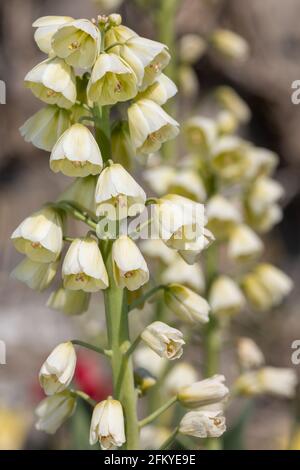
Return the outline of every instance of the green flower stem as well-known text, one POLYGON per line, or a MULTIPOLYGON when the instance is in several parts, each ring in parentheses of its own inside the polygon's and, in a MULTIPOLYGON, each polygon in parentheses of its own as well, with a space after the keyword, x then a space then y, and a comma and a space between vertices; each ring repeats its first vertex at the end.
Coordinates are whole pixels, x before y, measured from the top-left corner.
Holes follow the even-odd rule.
POLYGON ((176 427, 171 434, 162 445, 159 450, 164 450, 168 449, 171 444, 173 443, 177 436, 180 428, 176 427))
POLYGON ((130 304, 129 303, 128 310, 129 312, 141 305, 148 299, 160 290, 166 289, 164 285, 159 285, 150 290, 141 296, 130 304))
POLYGON ((177 402, 177 396, 175 396, 173 397, 163 405, 151 414, 139 422, 139 426, 142 427, 143 427, 151 423, 174 404, 177 402))
POLYGON ((139 344, 141 340, 141 335, 138 335, 136 339, 132 342, 130 346, 127 350, 124 356, 124 357, 128 357, 134 352, 136 348, 139 344))
POLYGON ((124 355, 130 346, 128 317, 126 291, 117 287, 114 280, 111 253, 111 244, 110 240, 106 245, 105 261, 109 277, 110 286, 104 292, 107 327, 109 344, 112 351, 112 365, 114 392, 114 397, 122 403, 125 418, 126 438, 126 449, 131 450, 139 448, 139 431, 137 413, 137 392, 134 386, 134 382, 133 367, 131 358, 126 356, 124 361, 124 355))
POLYGON ((63 239, 65 241, 69 243, 71 243, 76 239, 68 236, 64 236, 63 239))
POLYGON ((61 201, 52 205, 54 206, 53 207, 60 209, 66 212, 74 218, 83 222, 93 229, 94 230, 96 230, 97 226, 97 222, 91 217, 88 215, 84 213, 79 209, 74 206, 73 203, 69 203, 68 201, 61 201))
POLYGON ((106 356, 111 357, 112 354, 110 350, 106 350, 102 348, 99 348, 88 343, 84 342, 80 340, 73 340, 71 341, 73 345, 77 345, 93 351, 106 356))
POLYGON ((93 109, 93 113, 95 124, 95 132, 96 140, 98 144, 101 151, 102 157, 105 164, 111 157, 111 137, 110 114, 110 106, 104 106, 102 107, 96 104, 95 104, 93 109))
POLYGON ((75 396, 80 398, 86 402, 92 407, 94 408, 96 406, 97 402, 90 397, 85 392, 74 390, 70 390, 71 394, 75 396))

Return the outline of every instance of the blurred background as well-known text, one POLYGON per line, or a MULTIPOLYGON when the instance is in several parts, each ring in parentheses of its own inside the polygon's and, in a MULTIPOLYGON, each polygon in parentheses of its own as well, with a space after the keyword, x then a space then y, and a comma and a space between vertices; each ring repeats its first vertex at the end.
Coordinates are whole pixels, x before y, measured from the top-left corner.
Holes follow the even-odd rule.
MULTIPOLYGON (((7 365, 0 365, 0 449, 19 448, 65 447, 63 439, 53 444, 44 435, 33 430, 33 410, 41 397, 37 379, 39 369, 45 358, 57 343, 82 334, 83 325, 89 335, 97 335, 101 326, 94 313, 94 307, 82 318, 68 318, 44 306, 50 292, 36 294, 20 283, 9 278, 9 274, 22 257, 12 247, 9 239, 13 230, 24 217, 39 208, 42 203, 55 198, 67 183, 67 178, 49 171, 48 154, 24 142, 18 130, 27 118, 40 108, 40 104, 23 85, 24 75, 44 57, 35 45, 31 24, 36 18, 47 15, 68 15, 77 18, 91 18, 103 12, 95 0, 0 0, 0 77, 7 85, 6 103, 0 106, 0 340, 5 341, 7 349, 7 365)), ((300 78, 300 32, 299 28, 300 4, 298 0, 253 0, 247 3, 236 0, 182 0, 177 15, 177 38, 187 33, 207 34, 212 28, 223 27, 236 31, 248 41, 251 53, 249 59, 243 63, 233 64, 207 53, 195 64, 194 70, 199 81, 199 96, 203 97, 214 86, 224 84, 234 87, 248 104, 252 112, 251 122, 242 132, 245 137, 257 145, 269 148, 280 155, 280 165, 276 178, 285 186, 285 218, 268 237, 266 259, 277 264, 294 279, 295 289, 287 302, 279 309, 263 316, 260 321, 246 327, 241 324, 238 334, 246 335, 250 333, 264 351, 269 365, 291 367, 291 343, 300 337, 299 302, 300 209, 300 107, 291 103, 292 82, 300 78)), ((269 398, 258 401, 246 433, 246 447, 250 449, 282 448, 288 438, 292 416, 290 403, 269 398)), ((105 363, 101 370, 94 363, 94 355, 81 355, 77 379, 98 398, 107 395, 110 386, 105 363)), ((133 1, 127 0, 118 9, 122 14, 125 23, 141 35, 157 39, 154 26, 148 16, 141 12, 133 1)), ((223 360, 225 369, 230 370, 233 351, 225 349, 223 360)), ((194 104, 196 113, 202 110, 194 104)), ((180 101, 182 108, 183 115, 185 103, 180 101)))

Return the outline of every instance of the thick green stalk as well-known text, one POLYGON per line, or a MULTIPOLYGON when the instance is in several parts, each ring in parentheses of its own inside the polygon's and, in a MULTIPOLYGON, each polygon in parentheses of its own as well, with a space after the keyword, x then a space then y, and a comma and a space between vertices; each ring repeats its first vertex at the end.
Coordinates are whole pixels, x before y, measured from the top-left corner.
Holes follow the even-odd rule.
POLYGON ((126 448, 131 450, 139 448, 139 433, 137 413, 137 392, 134 386, 133 366, 131 357, 124 357, 127 350, 130 346, 127 304, 126 291, 117 287, 114 281, 112 266, 110 242, 108 242, 105 260, 109 277, 110 287, 104 291, 106 318, 109 344, 112 352, 112 357, 111 361, 112 365, 114 392, 114 398, 118 399, 122 404, 125 418, 126 436, 126 448))

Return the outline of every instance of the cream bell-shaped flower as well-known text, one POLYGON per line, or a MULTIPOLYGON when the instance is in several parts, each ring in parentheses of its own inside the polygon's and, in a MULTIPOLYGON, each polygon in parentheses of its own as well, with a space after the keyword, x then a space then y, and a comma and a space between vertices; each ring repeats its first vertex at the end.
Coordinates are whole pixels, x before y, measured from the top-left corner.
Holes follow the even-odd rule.
POLYGON ((214 235, 219 238, 223 238, 227 236, 235 225, 240 223, 242 219, 241 215, 239 211, 232 202, 227 199, 221 195, 214 195, 208 202, 206 206, 206 213, 208 221, 207 225, 214 235))
POLYGON ((204 117, 200 116, 196 116, 187 120, 184 127, 187 142, 189 146, 192 150, 196 150, 201 152, 205 154, 211 150, 217 138, 217 127, 215 122, 211 119, 204 117))
POLYGON ((278 202, 283 195, 284 191, 283 187, 276 181, 266 177, 261 177, 256 179, 252 185, 247 198, 247 203, 251 211, 253 211, 256 215, 260 215, 264 213, 269 207, 278 202))
POLYGON ((74 19, 72 17, 64 16, 45 16, 37 19, 32 25, 35 28, 37 28, 34 35, 35 42, 36 42, 40 50, 46 54, 53 54, 52 45, 52 39, 58 28, 74 19))
POLYGON ((151 167, 143 173, 143 177, 149 186, 156 194, 160 196, 166 193, 172 181, 176 175, 176 169, 173 167, 165 165, 158 165, 160 166, 151 167))
POLYGON ((114 241, 112 249, 113 271, 116 284, 121 288, 126 288, 131 291, 136 290, 149 281, 149 271, 145 260, 136 244, 128 237, 123 235, 114 241))
POLYGON ((264 246, 261 240, 251 228, 246 225, 241 224, 233 228, 230 233, 228 247, 228 257, 235 261, 239 261, 243 262, 254 258, 260 255, 262 251, 264 246))
POLYGON ((226 430, 225 418, 222 411, 202 411, 192 411, 187 413, 181 420, 179 426, 179 433, 189 436, 200 438, 217 438, 221 436, 226 430))
POLYGON ((93 411, 90 430, 90 436, 89 440, 91 446, 99 442, 102 450, 110 450, 123 445, 126 441, 124 426, 124 418, 122 406, 120 402, 109 397, 108 399, 101 402, 96 405, 93 411))
POLYGON ((239 363, 242 369, 247 370, 256 368, 263 365, 265 361, 264 355, 260 349, 257 345, 251 338, 245 337, 240 337, 237 342, 237 354, 239 363))
POLYGON ((247 43, 244 38, 237 34, 232 31, 223 29, 218 29, 213 32, 210 39, 211 44, 216 51, 228 58, 236 60, 246 60, 249 54, 249 47, 247 43))
POLYGON ((17 251, 24 254, 33 261, 45 263, 49 263, 57 260, 61 252, 63 244, 63 223, 62 218, 58 211, 49 207, 45 207, 25 219, 10 236, 17 251))
POLYGON ((90 298, 90 294, 81 290, 75 291, 69 290, 62 287, 51 293, 46 305, 50 308, 61 312, 67 315, 79 315, 87 311, 89 306, 90 298))
POLYGON ((266 311, 272 308, 272 299, 263 285, 255 272, 246 274, 242 281, 242 288, 246 297, 248 302, 250 303, 253 308, 259 311, 266 311))
POLYGON ((113 53, 102 53, 98 58, 93 68, 90 80, 87 89, 87 95, 89 100, 102 106, 113 105, 119 102, 127 101, 133 98, 137 95, 137 79, 135 74, 131 68, 125 63, 121 57, 113 53))
POLYGON ((247 151, 249 144, 236 136, 223 136, 217 141, 212 150, 211 164, 214 171, 225 183, 232 183, 239 182, 248 176, 248 171, 250 167, 249 158, 247 151))
POLYGON ((206 323, 210 320, 208 316, 210 309, 208 302, 203 298, 190 289, 180 284, 172 284, 165 287, 164 296, 166 305, 182 320, 192 324, 202 323, 206 323))
MULTIPOLYGON (((205 289, 205 277, 202 269, 200 264, 189 265, 184 261, 185 260, 173 251, 171 251, 175 256, 174 260, 170 262, 168 267, 162 272, 161 276, 161 280, 163 284, 183 284, 199 293, 204 293, 205 289)), ((167 245, 160 242, 165 246, 167 245)), ((169 250, 171 249, 165 247, 169 250)))
POLYGON ((164 387, 167 393, 172 396, 177 394, 180 389, 184 387, 188 386, 192 384, 198 380, 198 376, 197 372, 193 366, 186 362, 181 362, 176 364, 168 374, 164 382, 164 387))
POLYGON ((49 263, 39 263, 32 260, 28 258, 24 258, 16 267, 12 272, 11 275, 12 278, 20 281, 25 283, 30 288, 38 291, 42 291, 48 288, 53 280, 56 274, 58 266, 58 262, 49 263))
POLYGON ((38 148, 47 151, 51 151, 53 147, 59 138, 71 125, 70 114, 69 112, 56 106, 48 106, 43 108, 28 119, 20 128, 20 132, 26 142, 30 142, 38 148))
POLYGON ((146 194, 139 184, 134 179, 120 164, 110 163, 101 173, 98 180, 95 194, 96 208, 96 214, 99 216, 106 215, 107 218, 111 220, 121 220, 130 216, 135 216, 144 211, 146 199, 146 194))
POLYGON ((101 36, 98 27, 90 21, 86 19, 77 19, 61 26, 54 35, 52 41, 52 47, 55 54, 66 61, 66 63, 74 67, 77 67, 85 69, 92 67, 95 62, 100 50, 101 36))
POLYGON ((214 93, 217 100, 222 107, 227 110, 231 112, 237 119, 241 123, 246 123, 250 120, 251 116, 251 111, 249 107, 246 102, 242 99, 234 89, 228 86, 220 86, 216 88, 214 93))
POLYGON ((112 49, 113 46, 116 46, 116 44, 122 44, 128 41, 130 38, 138 36, 136 32, 126 26, 122 24, 111 27, 107 30, 104 37, 104 46, 105 50, 112 49))
POLYGON ((158 105, 152 101, 145 98, 134 103, 129 107, 128 112, 129 128, 132 141, 137 153, 148 154, 158 151, 163 143, 176 137, 179 132, 179 124, 158 105))
POLYGON ((198 259, 202 251, 208 247, 215 239, 212 233, 208 229, 204 228, 203 234, 198 237, 195 241, 185 243, 184 249, 178 251, 179 255, 190 265, 193 265, 198 259))
POLYGON ((198 242, 200 251, 202 241, 202 248, 205 247, 204 227, 206 220, 204 212, 204 206, 187 198, 173 194, 169 194, 157 200, 153 207, 153 216, 154 226, 159 237, 166 243, 168 247, 179 250, 183 250, 188 249, 191 243, 198 242))
POLYGON ((218 114, 216 118, 217 127, 218 129, 218 133, 221 135, 227 135, 235 133, 237 131, 239 124, 236 117, 231 112, 226 110, 221 110, 218 114))
POLYGON ((52 395, 64 391, 72 381, 76 365, 76 355, 74 347, 70 341, 65 343, 62 343, 57 346, 48 357, 42 366, 39 373, 39 379, 41 387, 43 388, 46 395, 52 395))
POLYGON ((108 276, 98 244, 92 237, 85 237, 87 238, 76 239, 72 242, 65 256, 62 268, 62 274, 65 288, 72 290, 82 290, 86 292, 96 292, 102 289, 106 289, 109 284, 108 276))
POLYGON ((96 214, 95 193, 97 182, 97 178, 94 174, 83 178, 78 178, 59 196, 58 201, 69 201, 75 204, 80 207, 84 210, 92 214, 96 214))
POLYGON ((228 397, 229 393, 228 388, 224 385, 225 377, 222 375, 216 375, 204 380, 196 382, 191 385, 184 387, 179 391, 177 395, 178 399, 183 406, 189 408, 197 408, 203 406, 220 402, 224 400, 228 397))
POLYGON ((154 351, 161 357, 171 360, 179 359, 183 355, 183 350, 182 348, 185 343, 182 332, 176 329, 171 327, 164 323, 159 321, 156 321, 151 324, 145 328, 141 335, 142 340, 154 351))
POLYGON ((89 129, 81 124, 74 124, 59 139, 53 149, 50 158, 50 167, 52 171, 56 172, 60 171, 67 176, 76 177, 84 177, 90 175, 95 175, 101 172, 103 164, 101 153, 96 141, 89 129))
POLYGON ((247 152, 249 156, 249 162, 251 162, 251 166, 249 169, 249 178, 254 178, 264 176, 269 176, 273 173, 279 162, 279 157, 276 153, 264 148, 256 147, 249 147, 247 152))
POLYGON ((195 64, 202 56, 205 53, 207 45, 204 39, 199 36, 200 35, 194 34, 186 34, 180 38, 179 47, 179 51, 180 61, 184 63, 191 64, 195 64))
POLYGON ((67 419, 72 416, 76 408, 76 398, 67 391, 65 391, 51 396, 47 397, 40 402, 35 411, 38 419, 35 425, 36 429, 40 431, 43 431, 49 434, 54 434, 67 419))
POLYGON ((164 74, 160 74, 156 79, 155 82, 151 85, 145 91, 140 93, 137 99, 148 99, 156 103, 161 106, 162 106, 170 99, 175 96, 178 90, 174 82, 168 77, 164 74))
POLYGON ((263 394, 268 394, 285 398, 293 398, 296 392, 296 388, 298 381, 296 372, 292 369, 288 368, 264 367, 258 370, 246 372, 241 375, 234 384, 235 391, 241 395, 252 396, 263 394))
POLYGON ((252 212, 246 209, 246 219, 249 224, 256 230, 261 233, 265 233, 272 229, 275 225, 281 221, 283 216, 283 212, 280 206, 276 204, 273 204, 267 208, 262 214, 256 215, 252 212))
POLYGON ((293 282, 283 271, 270 264, 264 263, 256 266, 255 272, 259 279, 262 285, 272 300, 272 304, 276 306, 280 304, 285 297, 289 295, 293 287, 293 282))
POLYGON ((63 108, 70 108, 75 104, 77 95, 75 77, 71 67, 62 59, 56 57, 47 59, 34 67, 25 77, 25 86, 31 89, 34 95, 42 101, 48 104, 57 105, 63 108))
POLYGON ((140 244, 141 251, 147 256, 151 258, 156 259, 161 261, 167 266, 176 261, 177 255, 175 251, 167 247, 163 241, 159 239, 148 239, 146 240, 142 240, 140 244))
POLYGON ((209 294, 209 303, 211 307, 213 313, 219 316, 232 316, 238 314, 242 310, 245 305, 245 299, 243 294, 241 290, 237 284, 230 277, 222 275, 217 278, 212 284, 209 294))
POLYGON ((142 37, 135 35, 122 44, 112 48, 111 51, 118 55, 129 65, 136 75, 138 81, 138 85, 141 90, 144 90, 154 82, 168 64, 170 60, 170 55, 167 48, 164 44, 142 37))

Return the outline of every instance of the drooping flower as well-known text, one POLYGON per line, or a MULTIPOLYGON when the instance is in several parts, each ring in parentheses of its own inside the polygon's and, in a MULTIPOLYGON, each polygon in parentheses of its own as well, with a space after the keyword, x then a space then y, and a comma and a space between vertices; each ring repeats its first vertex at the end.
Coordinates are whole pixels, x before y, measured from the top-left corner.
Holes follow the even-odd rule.
POLYGON ((58 139, 71 125, 70 114, 69 112, 56 106, 52 106, 48 106, 43 108, 28 119, 20 128, 20 132, 26 142, 30 142, 38 148, 48 151, 51 151, 58 139))
POLYGON ((121 220, 130 216, 135 216, 144 210, 146 199, 146 195, 144 191, 141 187, 125 169, 119 164, 111 164, 102 171, 99 177, 95 193, 96 207, 96 212, 98 216, 103 215, 112 220, 121 220))
POLYGON ((60 137, 53 149, 50 158, 50 167, 55 173, 60 171, 67 176, 76 177, 84 177, 90 175, 95 175, 101 172, 103 164, 101 153, 96 141, 89 129, 81 124, 74 124, 60 137))
POLYGON ((237 346, 237 352, 239 363, 242 369, 251 369, 256 368, 263 365, 265 361, 264 356, 262 352, 255 342, 250 338, 246 337, 242 337, 238 339, 237 346))
POLYGON ((232 260, 237 261, 245 261, 250 260, 260 255, 262 251, 264 246, 261 240, 251 228, 246 225, 242 224, 236 226, 231 230, 229 238, 228 249, 228 255, 232 260))
POLYGON ((62 226, 63 222, 60 213, 50 207, 45 207, 25 219, 12 234, 11 238, 16 249, 27 256, 33 261, 37 262, 48 263, 53 262, 57 260, 61 252, 63 244, 63 231, 62 226))
POLYGON ((152 349, 160 356, 170 360, 179 359, 182 355, 183 351, 182 348, 185 343, 182 332, 176 329, 171 327, 164 323, 159 321, 156 321, 151 324, 147 326, 141 335, 142 340, 152 349))
POLYGON ((52 42, 53 36, 56 32, 63 24, 68 23, 74 19, 72 17, 64 16, 45 16, 37 19, 32 25, 35 28, 37 28, 34 35, 34 38, 38 46, 41 51, 47 54, 53 54, 52 46, 52 42))
POLYGON ((249 46, 245 39, 240 36, 232 31, 223 29, 217 29, 212 33, 210 40, 213 48, 221 54, 231 59, 238 60, 244 60, 248 57, 249 53, 249 46))
POLYGON ((101 38, 99 28, 90 21, 86 19, 78 19, 69 22, 59 27, 58 31, 54 35, 52 41, 52 47, 55 54, 66 61, 66 63, 72 66, 86 69, 93 66, 100 51, 101 38))
POLYGON ((16 267, 11 273, 11 277, 25 283, 29 287, 35 290, 42 291, 48 288, 53 280, 56 274, 58 266, 58 262, 46 263, 41 263, 33 261, 29 258, 25 258, 16 267))
POLYGON ((179 426, 179 432, 184 435, 201 438, 216 438, 221 436, 226 430, 225 418, 222 412, 218 411, 206 411, 192 411, 187 413, 182 419, 179 426))
POLYGON ((76 365, 76 355, 73 344, 70 341, 65 343, 62 343, 57 346, 48 357, 40 369, 39 378, 40 384, 47 396, 64 391, 68 386, 72 380, 76 365))
POLYGON ((34 95, 42 101, 53 105, 55 104, 63 108, 70 108, 75 104, 77 95, 75 77, 74 73, 69 65, 62 59, 56 57, 47 59, 34 67, 25 77, 25 86, 31 89, 34 95))
POLYGON ((50 434, 54 434, 59 428, 68 418, 72 416, 76 408, 76 398, 67 391, 66 391, 49 396, 42 400, 35 410, 38 420, 35 426, 37 430, 40 430, 50 434))
POLYGON ((113 243, 112 254, 114 278, 117 285, 122 288, 126 288, 131 291, 137 290, 149 280, 149 271, 146 262, 139 249, 136 245, 129 237, 122 235, 113 243))
POLYGON ((81 290, 76 291, 65 289, 62 287, 51 293, 46 305, 50 308, 57 310, 67 315, 78 315, 83 313, 88 310, 90 298, 90 294, 81 290))
POLYGON ((178 399, 182 405, 188 408, 196 408, 220 402, 227 398, 229 394, 228 388, 224 385, 225 377, 222 375, 215 375, 211 377, 182 388, 177 394, 178 399))
POLYGON ((156 103, 162 107, 170 98, 174 97, 178 90, 174 82, 168 77, 163 73, 156 78, 155 82, 151 85, 143 92, 138 95, 138 99, 148 99, 156 103))
POLYGON ((71 244, 66 254, 62 268, 62 274, 64 282, 64 288, 72 290, 82 290, 86 292, 96 292, 101 289, 106 289, 109 284, 108 276, 99 247, 96 241, 90 237, 75 240, 71 244))
POLYGON ((128 116, 130 133, 132 141, 137 153, 147 154, 157 152, 163 143, 176 137, 179 132, 179 124, 158 105, 153 101, 146 99, 142 99, 132 104, 128 110, 128 116))
POLYGON ((234 280, 227 276, 221 275, 214 280, 210 289, 209 296, 209 303, 212 309, 213 313, 219 316, 232 316, 238 314, 242 309, 245 305, 245 299, 243 294, 241 290, 234 280))
POLYGON ((209 319, 208 316, 210 309, 208 302, 204 298, 200 296, 190 289, 182 285, 178 284, 172 284, 167 286, 165 290, 165 301, 167 306, 182 320, 192 324, 199 323, 207 323, 209 319))
POLYGON ((91 422, 90 435, 90 445, 95 445, 99 440, 102 450, 110 450, 123 445, 126 441, 124 426, 124 419, 122 406, 120 402, 111 398, 109 398, 97 404, 94 409, 91 422))

